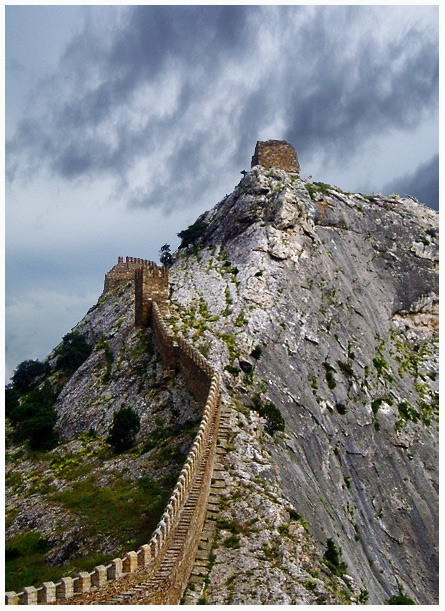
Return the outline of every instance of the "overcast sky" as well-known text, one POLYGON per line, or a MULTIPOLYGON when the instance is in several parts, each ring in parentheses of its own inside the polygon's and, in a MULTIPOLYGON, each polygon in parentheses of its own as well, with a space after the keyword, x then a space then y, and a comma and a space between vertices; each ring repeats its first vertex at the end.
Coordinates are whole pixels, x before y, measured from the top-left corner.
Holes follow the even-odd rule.
POLYGON ((104 274, 116 263, 119 254, 158 260, 159 247, 168 242, 175 250, 179 241, 176 234, 233 190, 250 162, 257 140, 285 139, 297 149, 302 174, 350 191, 409 193, 436 210, 438 205, 438 6, 6 6, 6 44, 6 378, 24 358, 43 358, 94 304, 102 291, 104 274))

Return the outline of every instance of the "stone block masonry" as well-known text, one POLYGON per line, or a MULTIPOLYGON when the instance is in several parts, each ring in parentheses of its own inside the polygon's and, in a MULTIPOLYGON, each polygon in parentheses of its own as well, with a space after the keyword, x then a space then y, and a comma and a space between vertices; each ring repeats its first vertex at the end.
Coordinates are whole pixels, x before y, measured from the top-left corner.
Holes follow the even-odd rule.
POLYGON ((284 141, 278 140, 270 140, 268 141, 257 141, 254 154, 251 163, 251 167, 258 165, 267 168, 274 167, 288 172, 299 173, 300 169, 295 149, 291 145, 284 141))
POLYGON ((165 316, 168 312, 168 298, 169 294, 168 281, 168 270, 165 268, 142 266, 132 272, 135 280, 135 326, 142 327, 149 325, 149 318, 151 314, 150 304, 150 300, 157 302, 160 311, 165 316), (149 295, 150 299, 145 296, 149 295))
POLYGON ((63 578, 58 583, 46 582, 41 588, 26 587, 20 593, 8 592, 5 596, 5 604, 133 604, 179 604, 192 569, 204 523, 216 452, 220 415, 219 375, 193 346, 181 337, 176 344, 163 319, 160 306, 167 308, 168 282, 167 270, 161 269, 151 262, 130 258, 124 263, 121 257, 111 272, 118 270, 115 276, 109 276, 108 291, 115 280, 119 282, 132 279, 136 273, 135 292, 135 321, 140 326, 151 325, 162 358, 166 365, 182 372, 191 391, 203 407, 203 416, 196 436, 166 508, 149 542, 135 551, 127 552, 126 557, 112 560, 110 564, 97 566, 91 572, 63 578), (112 586, 119 583, 119 587, 112 586))
POLYGON ((154 278, 163 278, 166 285, 167 283, 166 278, 168 274, 167 268, 159 268, 155 262, 139 258, 131 257, 126 257, 125 262, 123 257, 118 257, 118 262, 105 276, 104 287, 103 294, 107 293, 121 283, 130 281, 135 278, 135 272, 143 269, 147 276, 151 276, 154 278))

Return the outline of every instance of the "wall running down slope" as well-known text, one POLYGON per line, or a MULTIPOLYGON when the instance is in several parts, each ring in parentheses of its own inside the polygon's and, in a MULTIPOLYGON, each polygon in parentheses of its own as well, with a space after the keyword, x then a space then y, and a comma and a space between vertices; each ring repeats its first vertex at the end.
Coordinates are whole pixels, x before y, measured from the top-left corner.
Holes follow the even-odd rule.
POLYGON ((108 583, 122 578, 137 571, 143 572, 142 579, 145 591, 144 604, 179 604, 193 565, 205 517, 216 450, 220 413, 219 375, 193 346, 181 338, 175 342, 164 321, 161 310, 166 311, 168 290, 168 270, 158 268, 155 263, 139 259, 119 257, 119 263, 106 275, 104 292, 109 290, 118 283, 135 276, 135 326, 151 326, 165 367, 182 373, 190 390, 204 408, 202 419, 196 437, 165 510, 149 542, 135 551, 128 551, 124 558, 115 558, 108 566, 98 565, 90 572, 82 572, 76 576, 63 578, 57 583, 47 582, 38 588, 32 586, 24 588, 20 593, 6 592, 5 604, 69 604, 67 600, 74 604, 97 604, 93 598, 108 583))

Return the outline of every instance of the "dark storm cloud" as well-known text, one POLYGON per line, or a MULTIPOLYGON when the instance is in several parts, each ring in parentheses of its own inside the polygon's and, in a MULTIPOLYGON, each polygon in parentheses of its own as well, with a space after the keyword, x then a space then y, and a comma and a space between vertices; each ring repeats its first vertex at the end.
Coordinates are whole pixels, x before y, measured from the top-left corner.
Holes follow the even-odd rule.
POLYGON ((394 24, 394 32, 382 42, 381 29, 390 27, 384 21, 384 6, 380 13, 373 7, 332 7, 138 6, 129 8, 122 21, 110 29, 110 35, 101 41, 89 27, 72 41, 61 60, 59 73, 46 83, 45 96, 52 92, 52 100, 41 115, 23 120, 8 147, 8 176, 13 178, 18 160, 27 157, 28 168, 47 162, 54 173, 68 179, 114 176, 120 192, 126 190, 130 206, 181 205, 171 181, 185 180, 193 173, 194 181, 183 188, 189 198, 206 184, 210 159, 214 169, 246 167, 259 134, 266 125, 282 125, 281 132, 267 137, 282 137, 295 144, 300 154, 309 158, 323 150, 328 161, 333 152, 344 158, 351 156, 362 139, 391 128, 412 129, 437 105, 438 75, 437 32, 430 33, 414 21, 408 30, 394 24), (165 171, 147 170, 147 185, 135 185, 129 175, 133 166, 156 152, 165 171), (150 120, 134 121, 137 114, 150 120), (223 155, 230 150, 230 161, 223 155))
POLYGON ((235 6, 156 6, 152 7, 137 6, 130 14, 126 27, 116 39, 110 53, 110 61, 118 68, 130 69, 132 76, 143 73, 150 78, 164 68, 166 59, 170 57, 180 58, 184 61, 196 61, 217 62, 221 55, 227 52, 233 53, 242 41, 242 33, 245 26, 248 8, 235 6))
POLYGON ((297 83, 290 93, 288 113, 289 127, 286 135, 289 140, 298 142, 301 152, 310 152, 323 147, 343 154, 348 150, 352 152, 360 139, 371 133, 377 133, 389 127, 408 128, 415 126, 431 106, 437 107, 438 97, 438 54, 437 39, 431 40, 419 29, 412 28, 398 41, 395 33, 394 41, 382 48, 372 28, 364 32, 355 49, 342 49, 342 43, 346 44, 353 25, 358 23, 366 7, 350 7, 340 12, 319 7, 313 23, 303 31, 298 51, 309 49, 314 55, 311 68, 311 78, 304 83, 297 83), (333 35, 333 27, 340 35, 333 35))
POLYGON ((389 183, 383 188, 383 192, 389 194, 396 193, 400 195, 409 195, 414 197, 421 202, 438 211, 439 209, 439 156, 435 155, 431 160, 419 166, 414 173, 405 175, 394 180, 389 183))

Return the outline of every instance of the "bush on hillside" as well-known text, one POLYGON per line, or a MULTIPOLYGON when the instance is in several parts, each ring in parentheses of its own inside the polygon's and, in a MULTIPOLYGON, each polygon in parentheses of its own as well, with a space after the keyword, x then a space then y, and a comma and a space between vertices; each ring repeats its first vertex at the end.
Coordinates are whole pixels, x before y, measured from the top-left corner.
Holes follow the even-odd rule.
POLYGON ((38 360, 25 360, 19 364, 12 377, 13 388, 20 394, 24 394, 36 386, 43 376, 48 374, 50 370, 48 363, 42 363, 38 360))
POLYGON ((74 331, 67 334, 63 337, 61 346, 57 347, 56 354, 58 356, 56 364, 56 370, 62 370, 69 374, 73 373, 82 365, 92 352, 92 347, 88 343, 85 335, 75 331, 74 331))
POLYGON ((279 431, 284 431, 285 423, 280 411, 278 407, 273 403, 269 401, 267 402, 263 402, 257 393, 252 399, 252 403, 251 408, 258 412, 260 416, 264 417, 266 420, 266 430, 269 434, 273 435, 274 432, 279 431))
POLYGON ((340 576, 345 573, 347 567, 345 563, 341 561, 341 551, 337 547, 333 539, 329 538, 327 541, 327 547, 326 551, 323 556, 324 561, 330 570, 335 574, 340 576))
POLYGON ((54 406, 56 399, 56 395, 49 381, 46 381, 44 385, 39 389, 35 389, 28 393, 21 402, 16 404, 9 414, 9 417, 14 424, 15 429, 18 439, 24 439, 28 440, 31 449, 35 449, 46 450, 52 448, 56 442, 56 437, 53 430, 57 419, 57 414, 54 406))
POLYGON ((186 229, 178 233, 178 237, 182 240, 179 248, 184 248, 192 244, 200 237, 204 235, 207 229, 207 223, 201 221, 197 221, 186 229))
POLYGON ((391 605, 414 605, 416 604, 414 600, 404 595, 402 591, 400 590, 398 595, 395 595, 388 599, 388 600, 386 604, 391 605))
POLYGON ((19 394, 12 384, 5 386, 5 413, 6 417, 10 417, 10 414, 17 408, 19 401, 19 394))
POLYGON ((113 448, 116 453, 118 453, 130 448, 134 443, 138 432, 140 428, 140 419, 137 413, 130 407, 123 406, 113 414, 113 421, 107 441, 113 448))

